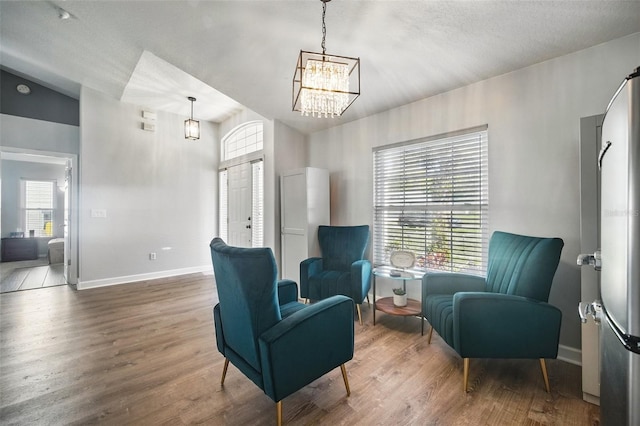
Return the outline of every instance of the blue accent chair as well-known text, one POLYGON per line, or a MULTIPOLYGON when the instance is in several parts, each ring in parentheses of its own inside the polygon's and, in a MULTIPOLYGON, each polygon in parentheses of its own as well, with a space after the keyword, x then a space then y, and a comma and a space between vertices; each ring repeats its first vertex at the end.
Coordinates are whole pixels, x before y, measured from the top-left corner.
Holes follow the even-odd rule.
POLYGON ((300 289, 301 297, 313 300, 321 300, 334 295, 344 295, 350 297, 356 305, 359 320, 361 325, 363 324, 360 306, 368 295, 371 284, 371 263, 363 257, 369 240, 369 225, 351 226, 327 226, 321 225, 318 229, 318 238, 322 257, 313 257, 300 262, 300 289))
POLYGON ((561 238, 539 238, 496 231, 492 236, 489 245, 487 277, 451 273, 426 273, 422 282, 423 315, 431 325, 428 338, 430 344, 434 328, 442 339, 463 358, 463 389, 467 393, 470 358, 512 358, 539 359, 546 391, 550 391, 545 358, 557 358, 562 313, 559 309, 547 303, 552 282, 557 268, 564 243, 561 238))
POLYGON ((350 392, 346 370, 344 364, 353 358, 354 344, 353 301, 345 296, 336 296, 312 305, 299 304, 297 283, 290 280, 277 281, 277 268, 272 250, 268 248, 242 248, 227 246, 221 238, 214 238, 210 244, 211 253, 219 302, 213 310, 217 348, 225 358, 221 382, 223 387, 229 361, 276 402, 277 425, 282 424, 282 400, 340 365, 348 397, 350 392))

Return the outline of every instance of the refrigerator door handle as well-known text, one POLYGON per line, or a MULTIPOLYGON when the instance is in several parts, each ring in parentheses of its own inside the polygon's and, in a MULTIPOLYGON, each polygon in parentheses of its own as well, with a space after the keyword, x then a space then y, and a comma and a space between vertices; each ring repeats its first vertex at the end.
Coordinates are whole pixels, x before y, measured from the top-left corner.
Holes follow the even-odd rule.
POLYGON ((614 334, 626 349, 640 355, 640 337, 627 334, 623 333, 615 324, 609 317, 609 315, 605 315, 606 320, 614 334))
POLYGON ((600 171, 602 168, 602 164, 603 158, 606 153, 611 146, 613 142, 607 141, 603 145, 599 154, 598 159, 598 167, 600 171))

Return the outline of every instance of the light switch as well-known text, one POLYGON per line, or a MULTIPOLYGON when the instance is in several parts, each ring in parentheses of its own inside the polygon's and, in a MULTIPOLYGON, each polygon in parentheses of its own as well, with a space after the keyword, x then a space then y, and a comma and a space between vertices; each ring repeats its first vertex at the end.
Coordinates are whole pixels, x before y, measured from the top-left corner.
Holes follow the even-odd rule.
POLYGON ((105 218, 107 217, 107 213, 106 209, 91 209, 91 217, 94 218, 105 218))

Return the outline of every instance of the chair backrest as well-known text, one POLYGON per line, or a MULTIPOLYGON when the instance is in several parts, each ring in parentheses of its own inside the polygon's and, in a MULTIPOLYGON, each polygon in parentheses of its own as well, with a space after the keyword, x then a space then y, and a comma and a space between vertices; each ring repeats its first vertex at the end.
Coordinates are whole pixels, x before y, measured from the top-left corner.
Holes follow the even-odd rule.
POLYGON ((220 307, 221 320, 226 344, 256 370, 261 371, 258 343, 258 336, 281 320, 277 291, 277 268, 271 248, 239 248, 226 245, 222 239, 214 238, 210 244, 211 253, 220 307))
POLYGON ((333 271, 349 271, 353 262, 364 259, 364 253, 369 242, 369 225, 347 226, 330 226, 320 225, 318 228, 318 240, 322 254, 323 269, 333 271))
POLYGON ((560 255, 564 244, 561 238, 540 238, 513 234, 497 231, 492 235, 489 246, 487 277, 487 291, 521 296, 547 302, 554 275, 560 260, 560 255))
POLYGON ((349 271, 352 263, 363 259, 369 238, 369 225, 349 226, 327 226, 321 225, 318 229, 318 238, 323 260, 323 269, 328 270, 345 271, 349 271))

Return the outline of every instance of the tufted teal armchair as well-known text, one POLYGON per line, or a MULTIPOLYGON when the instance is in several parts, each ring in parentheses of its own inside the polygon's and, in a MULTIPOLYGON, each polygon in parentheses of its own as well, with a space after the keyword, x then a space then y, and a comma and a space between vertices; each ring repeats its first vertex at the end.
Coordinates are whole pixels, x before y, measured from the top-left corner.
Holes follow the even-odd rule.
POLYGON ((277 271, 274 257, 270 248, 240 248, 228 246, 219 238, 214 238, 210 245, 219 302, 213 309, 217 348, 225 358, 221 382, 223 386, 229 361, 276 402, 277 425, 282 424, 282 400, 340 365, 348 397, 350 393, 346 370, 344 364, 352 358, 354 349, 353 301, 345 296, 336 296, 312 305, 305 305, 298 302, 298 291, 296 283, 290 280, 276 281, 277 271))
POLYGON ((318 238, 322 256, 310 258, 300 262, 300 289, 301 297, 313 300, 321 300, 334 295, 344 295, 350 297, 356 304, 360 324, 363 324, 360 306, 368 295, 371 284, 371 263, 363 257, 369 240, 369 226, 364 224, 359 226, 318 226, 318 238))
POLYGON ((424 275, 422 284, 423 314, 431 326, 428 338, 430 344, 433 330, 463 358, 463 390, 467 392, 470 358, 522 358, 539 359, 547 392, 550 392, 545 359, 557 357, 561 320, 561 310, 547 303, 551 286, 563 246, 563 241, 558 238, 538 238, 496 231, 492 236, 489 245, 487 277, 450 273, 428 273, 424 275))

